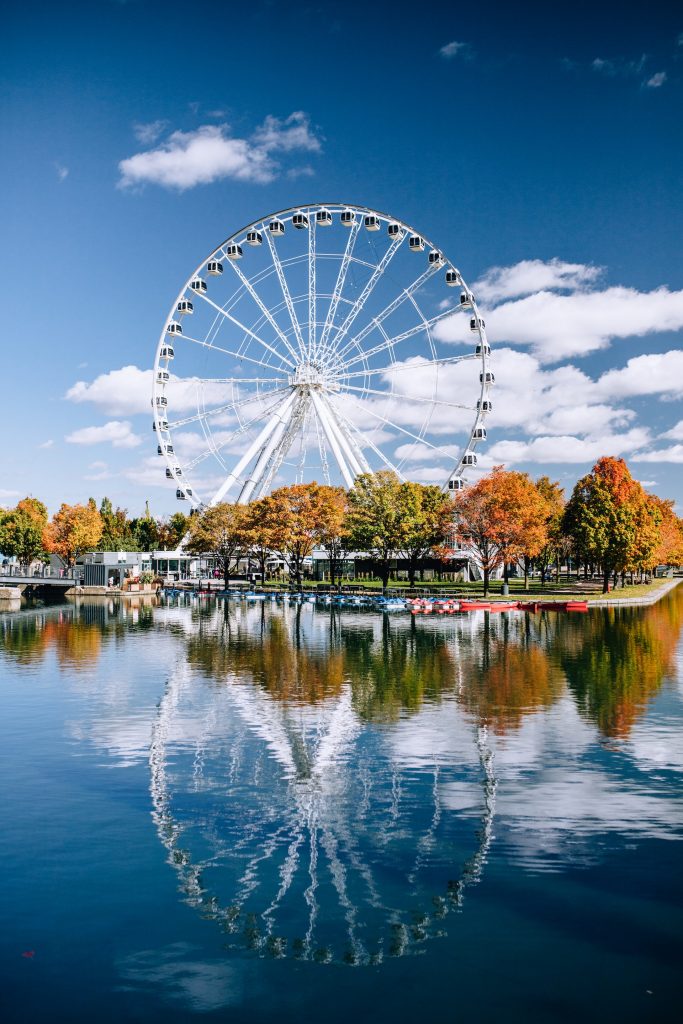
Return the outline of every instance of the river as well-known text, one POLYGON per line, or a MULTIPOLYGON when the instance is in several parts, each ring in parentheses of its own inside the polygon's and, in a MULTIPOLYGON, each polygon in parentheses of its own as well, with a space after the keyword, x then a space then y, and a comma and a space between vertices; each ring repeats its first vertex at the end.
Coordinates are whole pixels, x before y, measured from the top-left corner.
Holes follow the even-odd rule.
POLYGON ((586 614, 476 612, 435 618, 367 611, 178 597, 156 605, 107 601, 27 609, 0 615, 0 864, 0 1010, 5 1024, 43 1022, 326 1021, 499 1021, 678 1021, 683 943, 683 642, 683 586, 651 608, 595 609, 586 614))

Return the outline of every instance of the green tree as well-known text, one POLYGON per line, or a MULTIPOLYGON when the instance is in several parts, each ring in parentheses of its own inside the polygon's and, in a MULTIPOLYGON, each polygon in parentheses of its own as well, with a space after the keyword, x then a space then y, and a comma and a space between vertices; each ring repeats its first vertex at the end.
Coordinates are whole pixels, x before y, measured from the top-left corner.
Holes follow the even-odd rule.
POLYGON ((414 586, 418 564, 433 550, 444 545, 454 528, 453 504, 449 496, 443 493, 438 486, 410 482, 404 482, 399 490, 403 531, 401 552, 408 562, 409 585, 414 586))
POLYGON ((401 499, 401 483, 393 471, 382 470, 374 474, 363 474, 356 478, 354 485, 348 493, 347 531, 352 547, 370 553, 384 588, 388 585, 391 563, 397 552, 403 549, 408 532, 405 520, 405 503, 401 499))
POLYGON ((100 505, 100 514, 102 518, 103 530, 100 546, 103 551, 134 551, 139 550, 139 545, 130 521, 127 516, 127 510, 117 507, 115 511, 111 501, 108 497, 104 497, 100 505))
POLYGON ((22 565, 28 565, 33 561, 41 557, 45 559, 45 549, 43 539, 45 525, 38 521, 26 511, 22 511, 18 506, 14 509, 0 513, 0 552, 9 557, 16 557, 22 565))

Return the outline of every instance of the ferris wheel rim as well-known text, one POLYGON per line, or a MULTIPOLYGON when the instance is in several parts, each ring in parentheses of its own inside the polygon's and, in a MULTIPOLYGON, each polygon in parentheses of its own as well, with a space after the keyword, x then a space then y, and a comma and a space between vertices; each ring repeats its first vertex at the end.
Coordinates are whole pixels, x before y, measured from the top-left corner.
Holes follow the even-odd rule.
MULTIPOLYGON (((157 346, 154 363, 152 401, 159 453, 165 456, 166 474, 177 487, 177 497, 187 497, 194 507, 207 507, 205 503, 184 478, 183 468, 192 469, 210 455, 217 455, 221 449, 234 440, 234 433, 218 445, 214 445, 210 425, 207 432, 205 420, 217 413, 215 409, 202 412, 199 406, 196 417, 181 417, 181 422, 199 421, 208 446, 204 454, 181 465, 174 451, 172 429, 178 429, 179 422, 169 423, 167 417, 168 401, 165 395, 165 383, 170 380, 167 361, 163 362, 163 352, 174 339, 169 336, 169 326, 183 303, 187 304, 191 287, 208 265, 219 256, 233 266, 241 283, 232 293, 222 307, 215 303, 203 292, 193 292, 214 307, 215 315, 210 329, 211 341, 197 339, 183 334, 183 339, 203 347, 206 352, 221 353, 256 366, 264 367, 269 373, 285 374, 292 368, 296 377, 297 365, 291 361, 298 358, 305 360, 311 357, 311 336, 315 339, 317 330, 321 328, 321 342, 323 357, 330 359, 324 348, 330 333, 334 331, 333 344, 344 343, 341 351, 331 350, 340 358, 349 354, 353 357, 341 366, 335 367, 335 392, 342 392, 358 402, 371 394, 375 397, 404 400, 415 405, 423 404, 430 407, 415 434, 384 418, 385 425, 412 439, 412 444, 425 443, 428 448, 439 452, 441 458, 448 458, 448 453, 425 439, 434 411, 440 406, 472 411, 474 415, 465 444, 458 443, 459 455, 452 457, 451 468, 442 486, 442 490, 459 489, 464 485, 464 472, 468 465, 476 465, 475 449, 478 442, 487 437, 483 424, 491 406, 488 396, 494 378, 491 372, 490 347, 475 299, 460 272, 430 240, 410 226, 406 221, 368 206, 334 201, 325 203, 310 202, 288 207, 255 219, 230 234, 201 261, 179 291, 166 319, 157 346), (395 308, 407 298, 415 308, 419 319, 418 323, 408 331, 391 338, 382 330, 383 341, 366 351, 361 350, 359 338, 363 339, 377 327, 381 327, 380 318, 386 318, 391 303, 376 318, 372 318, 354 335, 348 336, 355 319, 365 306, 358 298, 352 303, 349 297, 322 292, 312 294, 311 277, 311 253, 317 231, 317 217, 320 212, 339 213, 347 211, 354 215, 353 230, 357 236, 365 218, 376 218, 387 225, 398 225, 400 232, 390 242, 385 254, 380 258, 373 246, 373 252, 379 262, 373 266, 371 262, 359 259, 351 252, 348 258, 349 266, 357 262, 372 270, 369 282, 371 292, 374 282, 382 277, 392 257, 411 233, 422 243, 421 248, 429 247, 430 254, 437 253, 438 259, 435 265, 430 264, 410 285, 411 291, 404 289, 397 297, 395 308), (309 261, 309 291, 292 295, 287 290, 288 286, 280 278, 284 299, 279 304, 279 313, 286 305, 292 318, 292 328, 279 328, 266 304, 255 299, 262 313, 250 326, 241 322, 224 307, 234 308, 244 296, 245 286, 250 293, 254 292, 253 282, 226 256, 228 247, 246 240, 248 233, 260 230, 265 233, 273 263, 252 276, 259 284, 274 274, 280 275, 284 267, 309 261), (411 335, 425 334, 432 356, 406 357, 419 359, 417 365, 434 367, 436 371, 432 399, 396 393, 392 382, 387 390, 374 389, 367 387, 367 378, 393 371, 395 364, 400 369, 410 368, 402 356, 403 363, 395 358, 394 347, 411 335), (440 367, 444 364, 479 358, 481 362, 480 384, 477 406, 446 402, 435 397, 440 367), (427 319, 414 297, 417 283, 430 277, 439 269, 453 270, 468 299, 467 303, 447 307, 434 316, 427 319), (431 330, 442 320, 464 310, 472 311, 471 329, 477 336, 479 343, 476 354, 447 357, 437 357, 431 330), (292 221, 297 214, 311 217, 305 221, 309 236, 308 251, 280 261, 276 254, 268 226, 277 220, 292 221), (228 350, 214 342, 225 319, 231 322, 245 335, 228 350), (293 304, 304 302, 307 296, 309 304, 309 320, 302 323, 309 336, 309 351, 305 352, 299 323, 293 304), (269 321, 285 348, 277 350, 257 334, 264 321, 269 321), (335 303, 334 316, 341 302, 351 306, 343 317, 341 326, 330 322, 329 311, 335 303), (318 298, 331 300, 325 320, 318 320, 314 310, 318 298), (379 368, 368 366, 368 358, 386 350, 389 364, 379 368), (253 339, 266 351, 261 359, 249 353, 246 337, 253 339), (364 382, 362 387, 349 382, 349 378, 364 382), (360 364, 361 368, 345 373, 349 366, 354 367, 360 364), (354 354, 353 349, 354 343, 358 351, 354 354)), ((408 459, 408 454, 399 457, 397 466, 380 450, 360 435, 361 444, 359 449, 358 427, 340 414, 334 403, 330 406, 324 400, 320 409, 320 403, 310 402, 300 417, 308 415, 307 409, 312 404, 314 408, 315 427, 320 442, 320 426, 325 434, 329 454, 334 455, 347 485, 351 486, 359 472, 372 471, 366 459, 360 459, 359 454, 365 445, 386 465, 403 478, 402 467, 408 459), (333 428, 329 433, 325 425, 325 415, 334 419, 333 428)), ((202 386, 210 384, 256 384, 257 388, 269 383, 275 383, 275 378, 260 380, 256 378, 200 378, 196 376, 188 379, 202 386)), ((225 479, 208 503, 214 504, 224 496, 236 480, 226 488, 225 479)), ((261 398, 260 392, 251 399, 239 400, 233 396, 232 402, 226 402, 225 408, 234 408, 261 398)), ((277 381, 284 386, 264 393, 265 398, 282 389, 281 404, 286 402, 286 388, 284 377, 280 376, 277 381)), ((328 258, 338 260, 342 255, 338 252, 317 254, 313 249, 313 261, 328 258)), ((247 498, 260 486, 262 494, 274 475, 272 471, 264 486, 260 478, 248 491, 247 498)), ((237 413, 238 426, 235 433, 239 436, 244 425, 237 413)), ((291 440, 277 466, 285 460, 292 445, 291 440)), ((325 469, 325 456, 321 448, 321 463, 325 469)), ((226 470, 223 458, 218 458, 219 465, 226 470)), ((290 389, 295 386, 290 376, 289 383, 290 389)), ((281 433, 277 424, 274 431, 281 433)), ((241 494, 247 484, 243 484, 241 494)))

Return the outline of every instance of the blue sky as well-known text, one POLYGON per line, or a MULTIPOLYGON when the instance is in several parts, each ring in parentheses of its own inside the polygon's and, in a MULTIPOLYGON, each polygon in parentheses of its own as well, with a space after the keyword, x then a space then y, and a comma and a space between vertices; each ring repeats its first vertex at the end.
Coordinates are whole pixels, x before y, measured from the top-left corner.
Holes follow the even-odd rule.
POLYGON ((0 503, 33 493, 51 506, 105 494, 137 515, 147 499, 159 515, 175 510, 175 497, 154 454, 147 387, 159 333, 180 285, 217 244, 238 227, 272 211, 306 202, 341 199, 390 212, 431 238, 477 287, 494 351, 497 386, 483 467, 500 462, 572 484, 600 454, 622 454, 653 491, 683 503, 683 287, 681 198, 683 18, 673 5, 541 4, 291 4, 272 2, 209 5, 95 0, 86 4, 38 4, 6 11, 1 46, 4 318, 0 503))

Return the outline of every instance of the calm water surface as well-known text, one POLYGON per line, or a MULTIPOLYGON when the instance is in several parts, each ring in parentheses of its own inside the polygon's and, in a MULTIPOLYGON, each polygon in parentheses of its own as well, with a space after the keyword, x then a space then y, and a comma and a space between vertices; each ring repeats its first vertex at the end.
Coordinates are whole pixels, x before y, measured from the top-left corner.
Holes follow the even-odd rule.
POLYGON ((680 1020, 683 932, 683 792, 683 587, 651 609, 595 610, 587 615, 473 614, 434 618, 181 598, 156 607, 97 604, 26 610, 0 616, 0 864, 0 1011, 3 1022, 215 1021, 411 1021, 680 1020))

